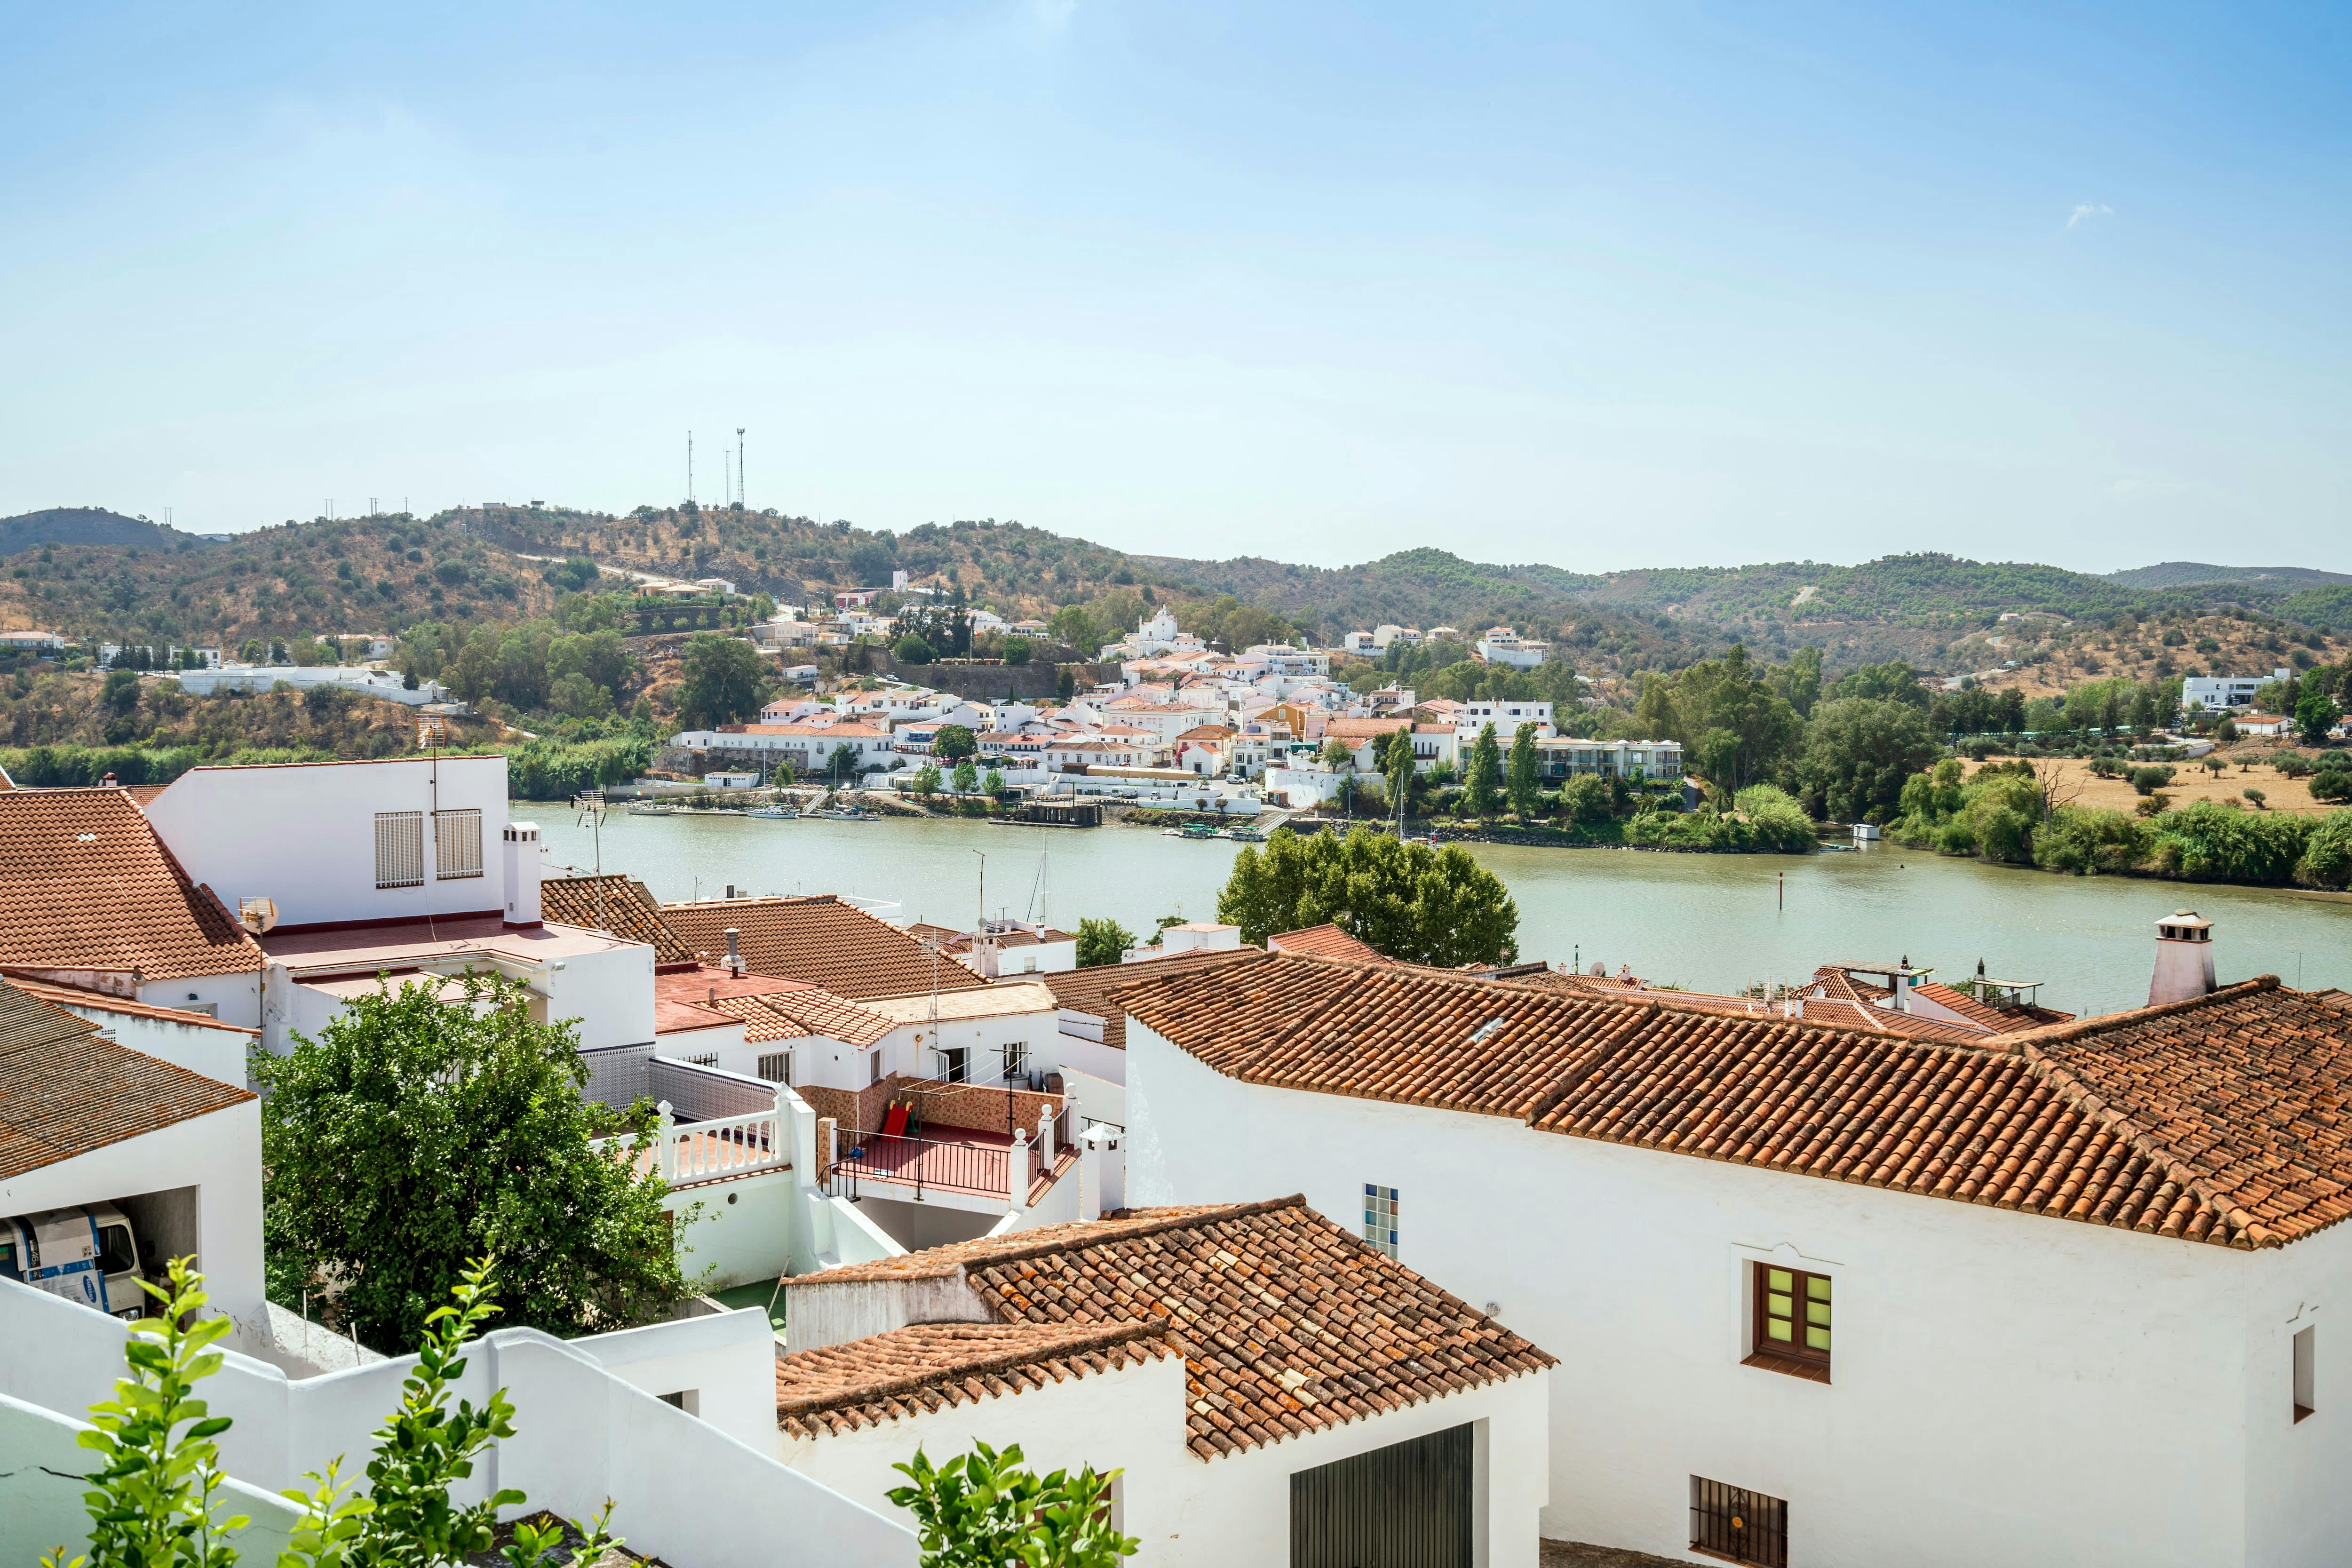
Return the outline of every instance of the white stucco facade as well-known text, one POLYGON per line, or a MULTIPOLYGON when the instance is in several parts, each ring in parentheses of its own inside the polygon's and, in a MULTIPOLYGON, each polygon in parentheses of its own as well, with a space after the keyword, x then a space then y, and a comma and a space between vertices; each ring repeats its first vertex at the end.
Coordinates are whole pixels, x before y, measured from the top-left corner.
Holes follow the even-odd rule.
POLYGON ((1549 1394, 1550 1493, 1543 1533, 1689 1560, 1688 1483, 1699 1476, 1788 1500, 1790 1563, 1812 1568, 2099 1563, 2186 1568, 2311 1568, 2342 1560, 2352 1500, 2339 1479, 2352 1464, 2352 1364, 2320 1320, 2352 1280, 2352 1231, 2339 1226, 2288 1247, 2252 1253, 1533 1131, 1513 1120, 1247 1085, 1221 1076, 1131 1018, 1127 1029, 1130 1201, 1142 1205, 1225 1201, 1293 1189, 1341 1225, 1360 1225, 1364 1183, 1396 1188, 1401 1260, 1560 1356, 1549 1394), (1838 1308, 1832 1380, 1822 1384, 1741 1364, 1749 1342, 1749 1268, 1763 1262, 1831 1275, 1838 1308), (2290 1409, 2293 1335, 2307 1327, 2319 1341, 2314 1415, 2298 1422, 2290 1409))

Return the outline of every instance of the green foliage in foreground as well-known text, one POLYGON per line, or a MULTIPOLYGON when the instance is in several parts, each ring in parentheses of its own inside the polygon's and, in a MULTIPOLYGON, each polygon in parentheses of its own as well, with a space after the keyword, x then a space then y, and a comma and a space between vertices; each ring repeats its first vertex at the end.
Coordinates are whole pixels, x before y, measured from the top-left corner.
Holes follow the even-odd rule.
POLYGON ((1815 847, 1813 823, 1795 799, 1773 785, 1755 785, 1738 793, 1733 812, 1700 811, 1687 814, 1653 811, 1639 813, 1624 824, 1623 842, 1635 847, 1700 851, 1765 853, 1803 853, 1815 847))
POLYGON ((1331 922, 1390 958, 1445 967, 1472 963, 1506 963, 1516 955, 1517 906, 1500 881, 1461 847, 1401 843, 1391 836, 1359 826, 1343 837, 1328 833, 1305 838, 1278 828, 1263 847, 1244 847, 1238 854, 1218 905, 1219 920, 1240 927, 1243 942, 1261 945, 1269 935, 1331 922))
MULTIPOLYGON (((233 1568, 239 1553, 224 1537, 251 1522, 245 1515, 216 1520, 213 1497, 222 1479, 215 1437, 233 1425, 192 1396, 196 1384, 220 1369, 223 1354, 209 1348, 233 1328, 226 1317, 203 1318, 203 1277, 182 1257, 168 1263, 169 1289, 142 1284, 163 1306, 162 1313, 132 1325, 124 1354, 131 1375, 116 1382, 115 1398, 90 1407, 93 1427, 77 1439, 105 1459, 84 1500, 93 1522, 88 1555, 66 1561, 64 1546, 43 1559, 44 1568, 233 1568)), ((499 1388, 478 1409, 467 1400, 448 1410, 448 1390, 467 1371, 461 1349, 492 1312, 487 1258, 464 1271, 452 1305, 439 1308, 427 1318, 416 1367, 404 1383, 402 1405, 376 1433, 365 1496, 343 1496, 339 1458, 307 1477, 313 1489, 283 1493, 304 1509, 277 1568, 392 1568, 461 1562, 492 1549, 498 1511, 528 1501, 512 1488, 462 1508, 450 1502, 451 1485, 471 1478, 475 1461, 492 1440, 513 1436, 515 1407, 499 1388)), ((511 1568, 554 1568, 565 1527, 523 1523, 499 1554, 511 1568)), ((587 1568, 619 1542, 605 1531, 610 1506, 593 1521, 571 1526, 582 1542, 569 1559, 570 1568, 587 1568)))
POLYGON ((198 765, 253 765, 336 761, 337 752, 310 748, 243 748, 222 756, 209 756, 195 747, 91 747, 66 744, 0 752, 0 766, 21 787, 93 786, 110 773, 124 786, 164 784, 198 765))
MULTIPOLYGON (((611 1112, 580 1096, 588 1073, 577 1056, 576 1026, 533 1022, 521 986, 496 975, 471 974, 459 981, 463 995, 444 1000, 438 976, 358 996, 313 1039, 296 1035, 289 1055, 253 1055, 263 1101, 264 1219, 272 1295, 290 1306, 320 1276, 349 1281, 339 1300, 361 1340, 382 1346, 413 1341, 458 1282, 458 1259, 497 1252, 521 1323, 562 1335, 628 1326, 687 1295, 658 1176, 638 1173, 631 1161, 590 1144, 611 1112)), ((653 1108, 641 1102, 629 1118, 640 1140, 649 1132, 653 1108)))
POLYGON ((2352 881, 2352 810, 2313 815, 2249 811, 2223 802, 2201 801, 2146 817, 2076 805, 2048 806, 2042 785, 2027 763, 1990 766, 1964 781, 1959 763, 1948 758, 1905 784, 1902 814, 1891 829, 1897 841, 1946 853, 2074 874, 2137 874, 2185 880, 2341 889, 2352 881))
POLYGON ((1108 1495, 1119 1470, 1099 1475, 1089 1467, 1074 1475, 1059 1469, 1042 1479, 1022 1467, 1023 1452, 1016 1444, 1000 1452, 977 1442, 972 1451, 935 1467, 919 1447, 913 1461, 893 1466, 912 1482, 887 1494, 889 1500, 915 1516, 923 1568, 1111 1568, 1139 1550, 1140 1541, 1119 1534, 1108 1523, 1108 1495))
POLYGON ((561 801, 594 787, 616 784, 642 775, 652 764, 653 742, 640 734, 620 733, 592 740, 567 742, 544 737, 527 742, 509 757, 509 789, 515 799, 561 801))

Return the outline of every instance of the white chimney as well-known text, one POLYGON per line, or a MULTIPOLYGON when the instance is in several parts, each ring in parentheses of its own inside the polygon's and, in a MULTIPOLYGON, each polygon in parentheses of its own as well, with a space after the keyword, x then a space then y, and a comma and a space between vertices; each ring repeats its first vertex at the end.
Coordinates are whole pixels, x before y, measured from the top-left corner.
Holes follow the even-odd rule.
POLYGON ((541 830, 536 824, 511 820, 503 831, 502 857, 506 900, 503 921, 506 925, 535 927, 542 923, 541 887, 541 830))
POLYGON ((2149 1005, 2190 999, 2210 994, 2216 988, 2210 936, 2212 923, 2199 917, 2195 911, 2184 909, 2158 921, 2156 963, 2147 999, 2149 1005))
POLYGON ((1890 975, 1892 993, 1890 1004, 1894 1011, 1910 1012, 1910 995, 1912 985, 1912 973, 1907 953, 1900 959, 1898 968, 1890 975))

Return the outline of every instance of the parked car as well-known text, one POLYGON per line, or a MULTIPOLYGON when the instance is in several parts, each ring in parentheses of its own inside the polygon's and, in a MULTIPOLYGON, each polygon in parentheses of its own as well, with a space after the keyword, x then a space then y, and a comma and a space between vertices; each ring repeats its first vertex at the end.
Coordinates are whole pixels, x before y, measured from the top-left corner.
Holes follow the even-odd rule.
POLYGON ((151 1300, 140 1287, 145 1272, 131 1224, 114 1205, 102 1203, 0 1219, 0 1278, 12 1279, 127 1320, 144 1318, 151 1300))

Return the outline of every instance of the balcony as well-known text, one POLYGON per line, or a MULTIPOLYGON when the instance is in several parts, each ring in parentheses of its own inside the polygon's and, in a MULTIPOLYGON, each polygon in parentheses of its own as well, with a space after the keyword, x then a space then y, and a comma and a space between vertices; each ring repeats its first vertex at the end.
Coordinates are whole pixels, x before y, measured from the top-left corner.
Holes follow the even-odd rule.
POLYGON ((1064 1096, 938 1080, 914 1080, 894 1093, 880 1128, 868 1133, 835 1126, 828 1149, 819 1152, 827 1194, 857 1199, 869 1195, 993 1214, 1027 1209, 1045 1198, 1076 1159, 1072 1103, 1064 1096))

